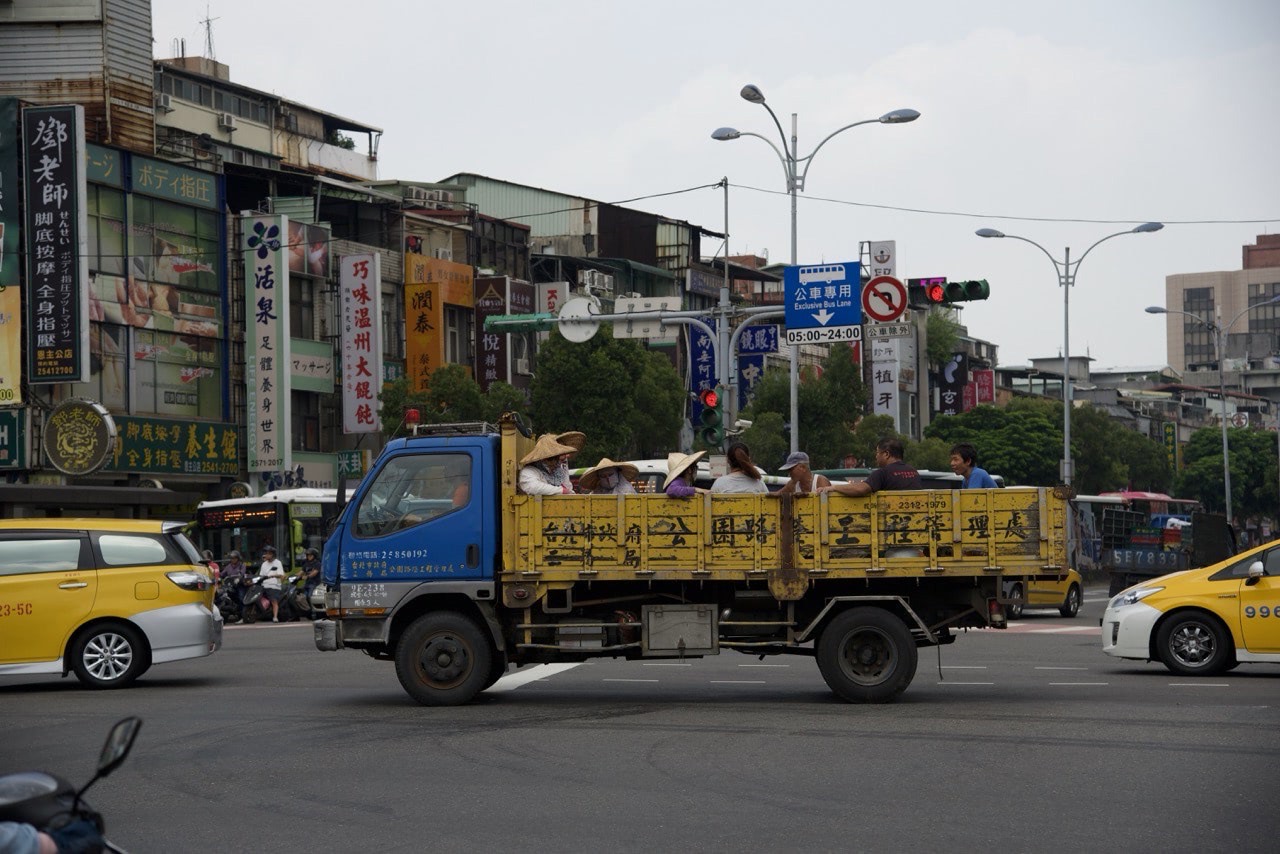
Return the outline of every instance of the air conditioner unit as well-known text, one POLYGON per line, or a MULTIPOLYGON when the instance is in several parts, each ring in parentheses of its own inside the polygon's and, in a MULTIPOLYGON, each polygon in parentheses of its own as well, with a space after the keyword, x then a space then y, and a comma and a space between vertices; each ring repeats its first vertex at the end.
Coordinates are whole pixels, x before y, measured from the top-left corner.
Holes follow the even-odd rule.
POLYGON ((433 250, 433 256, 438 259, 445 260, 452 260, 452 250, 449 248, 437 248, 433 250))
POLYGON ((228 113, 220 113, 218 119, 218 127, 223 130, 230 131, 236 130, 237 126, 237 118, 234 114, 228 113))
POLYGON ((596 270, 585 270, 579 272, 579 283, 591 289, 597 285, 597 279, 599 275, 596 270))
POLYGON ((166 112, 171 112, 173 109, 171 95, 167 93, 159 92, 154 93, 154 105, 156 109, 166 112))
POLYGON ((514 369, 516 374, 523 375, 531 375, 530 362, 529 358, 516 358, 514 361, 514 369))
POLYGON ((405 188, 404 195, 404 199, 414 201, 426 201, 430 199, 430 191, 420 187, 412 186, 405 188))
POLYGON ((614 284, 614 278, 612 275, 600 273, 597 276, 596 286, 603 291, 612 292, 614 284))

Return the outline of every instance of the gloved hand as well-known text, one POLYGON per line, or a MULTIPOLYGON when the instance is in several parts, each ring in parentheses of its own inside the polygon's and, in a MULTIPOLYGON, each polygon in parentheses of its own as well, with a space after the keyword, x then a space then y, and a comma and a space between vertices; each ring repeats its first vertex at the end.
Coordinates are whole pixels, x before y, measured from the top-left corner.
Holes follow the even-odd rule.
POLYGON ((98 854, 104 846, 104 840, 98 828, 92 821, 80 820, 71 823, 55 831, 47 832, 56 844, 59 854, 98 854))

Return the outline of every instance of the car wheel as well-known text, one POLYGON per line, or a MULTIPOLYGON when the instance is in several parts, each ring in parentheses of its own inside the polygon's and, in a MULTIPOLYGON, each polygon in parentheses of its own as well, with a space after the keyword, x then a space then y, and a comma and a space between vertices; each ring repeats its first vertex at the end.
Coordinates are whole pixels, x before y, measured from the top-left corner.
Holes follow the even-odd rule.
POLYGON ((87 687, 97 689, 119 688, 129 684, 148 668, 148 651, 142 638, 136 630, 126 625, 113 623, 99 625, 84 633, 74 644, 72 655, 72 667, 78 679, 87 687))
POLYGON ((1081 607, 1082 597, 1082 591, 1077 585, 1072 584, 1069 588, 1065 599, 1059 610, 1062 616, 1068 618, 1073 618, 1077 616, 1081 607))
POLYGON ((1229 634, 1215 618, 1201 613, 1189 612, 1172 616, 1162 624, 1157 632, 1156 651, 1159 658, 1171 672, 1182 675, 1195 676, 1207 676, 1223 672, 1235 658, 1229 634))
POLYGON ((493 668, 494 653, 489 639, 474 621, 457 612, 442 611, 425 614, 407 628, 396 647, 395 659, 397 676, 407 693, 421 704, 432 706, 459 705, 469 701, 488 685, 493 668))
POLYGON ((916 670, 918 653, 914 639, 904 622, 894 614, 876 607, 859 607, 841 613, 830 622, 818 638, 816 655, 821 674, 833 692, 848 702, 889 703, 903 692, 910 683, 916 670))
MULTIPOLYGON (((1020 619, 1023 612, 1023 605, 1019 603, 1006 604, 1005 610, 1007 619, 1020 619)), ((1011 588, 1008 599, 1021 599, 1023 596, 1023 588, 1021 584, 1016 584, 1011 588)))

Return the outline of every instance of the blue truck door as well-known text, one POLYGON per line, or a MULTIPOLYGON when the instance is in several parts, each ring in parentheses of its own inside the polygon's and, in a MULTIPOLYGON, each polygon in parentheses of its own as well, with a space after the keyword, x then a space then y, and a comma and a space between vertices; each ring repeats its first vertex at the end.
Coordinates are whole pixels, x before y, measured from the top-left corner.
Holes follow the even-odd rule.
POLYGON ((428 448, 414 447, 385 459, 356 499, 343 540, 340 574, 344 581, 376 581, 475 580, 492 577, 492 553, 485 543, 484 530, 492 512, 486 512, 483 478, 486 459, 482 445, 467 446, 449 445, 428 448))

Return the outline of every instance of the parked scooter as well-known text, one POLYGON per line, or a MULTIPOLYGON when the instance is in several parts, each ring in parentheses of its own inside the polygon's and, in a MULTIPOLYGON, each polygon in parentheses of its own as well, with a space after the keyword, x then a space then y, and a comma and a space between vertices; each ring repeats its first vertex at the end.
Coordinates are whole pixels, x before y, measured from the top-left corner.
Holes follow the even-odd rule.
MULTIPOLYGON (((272 618, 271 600, 267 595, 263 584, 264 576, 258 575, 250 578, 250 585, 242 595, 242 619, 247 624, 263 621, 270 622, 272 618)), ((300 576, 296 574, 282 580, 283 595, 279 603, 278 618, 279 622, 296 621, 308 615, 310 610, 304 593, 297 585, 300 576)))
POLYGON ((231 624, 239 622, 243 617, 244 606, 242 596, 244 589, 242 576, 228 576, 221 579, 215 594, 215 604, 222 616, 224 623, 231 624))
POLYGON ((102 836, 105 826, 102 816, 81 799, 84 793, 99 779, 107 776, 122 764, 131 749, 141 724, 138 717, 128 717, 116 723, 108 735, 98 760, 97 771, 91 780, 78 790, 61 778, 42 772, 22 772, 0 776, 0 821, 27 823, 56 838, 71 835, 79 850, 100 850, 124 853, 102 836))

